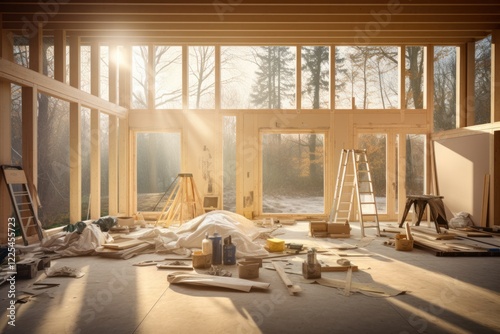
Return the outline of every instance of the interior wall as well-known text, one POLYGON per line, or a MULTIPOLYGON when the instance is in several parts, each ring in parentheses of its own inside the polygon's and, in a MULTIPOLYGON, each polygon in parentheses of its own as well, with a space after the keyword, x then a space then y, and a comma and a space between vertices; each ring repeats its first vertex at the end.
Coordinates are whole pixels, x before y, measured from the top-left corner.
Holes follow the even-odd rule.
POLYGON ((443 201, 447 210, 447 216, 448 220, 460 212, 466 212, 470 214, 475 225, 479 226, 481 222, 484 182, 485 175, 489 174, 490 158, 490 133, 473 133, 462 137, 440 139, 434 140, 434 146, 437 184, 439 191, 439 195, 444 196, 443 201))

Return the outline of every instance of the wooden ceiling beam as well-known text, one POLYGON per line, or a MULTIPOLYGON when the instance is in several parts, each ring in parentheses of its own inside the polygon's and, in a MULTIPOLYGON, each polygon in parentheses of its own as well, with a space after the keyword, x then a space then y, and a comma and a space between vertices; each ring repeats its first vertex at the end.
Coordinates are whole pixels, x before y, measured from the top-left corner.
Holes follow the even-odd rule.
MULTIPOLYGON (((361 30, 374 31, 405 31, 409 32, 420 31, 487 31, 500 28, 500 24, 496 23, 466 24, 455 23, 451 24, 446 24, 432 23, 427 24, 407 23, 389 23, 383 26, 376 23, 361 24, 355 23, 302 24, 297 23, 281 24, 243 24, 233 23, 217 24, 195 23, 151 23, 147 24, 137 23, 56 23, 49 22, 43 25, 44 30, 89 31, 159 31, 171 32, 180 31, 186 32, 193 31, 228 31, 237 32, 252 31, 256 32, 260 31, 264 32, 281 31, 307 31, 311 32, 322 31, 327 31, 331 32, 340 31, 349 31, 353 32, 361 30)), ((9 30, 19 30, 26 26, 21 26, 11 23, 4 23, 3 28, 9 30)))
POLYGON ((105 15, 109 13, 120 14, 153 14, 157 13, 195 15, 214 15, 223 21, 226 16, 246 14, 263 15, 281 15, 300 14, 304 15, 319 14, 353 15, 379 13, 386 12, 390 15, 410 14, 415 15, 467 15, 471 14, 480 15, 496 14, 500 13, 500 4, 484 4, 477 3, 473 5, 453 4, 430 4, 426 5, 408 4, 404 2, 384 2, 379 4, 353 5, 340 5, 331 3, 327 4, 282 4, 251 4, 244 2, 231 4, 223 2, 212 1, 204 4, 182 3, 151 3, 113 4, 100 2, 96 3, 77 3, 73 1, 64 3, 52 2, 47 3, 43 2, 21 4, 13 2, 0 2, 0 13, 14 13, 32 15, 47 13, 56 15, 60 13, 85 14, 100 14, 105 15))
MULTIPOLYGON (((332 5, 341 6, 360 5, 387 4, 387 0, 337 0, 333 4, 331 0, 309 0, 306 2, 302 0, 271 1, 267 0, 245 0, 245 4, 260 5, 280 5, 284 6, 291 5, 303 5, 306 3, 310 5, 332 5)), ((164 0, 148 0, 144 1, 138 0, 105 0, 101 1, 83 0, 71 0, 71 3, 76 4, 82 4, 89 5, 107 3, 105 4, 122 5, 127 5, 140 3, 151 4, 162 4, 171 5, 184 4, 187 2, 190 4, 200 5, 213 4, 213 0, 191 0, 187 1, 179 0, 168 0, 168 3, 164 0)), ((479 5, 498 4, 497 0, 418 0, 413 0, 410 4, 417 5, 457 5, 472 6, 479 5)), ((4 3, 11 4, 25 4, 40 5, 40 0, 19 0, 13 1, 5 0, 4 3)), ((237 0, 233 0, 233 4, 238 4, 237 0)))
MULTIPOLYGON (((337 23, 360 23, 377 22, 378 17, 374 14, 341 15, 331 14, 304 15, 232 15, 225 17, 223 23, 217 16, 209 15, 186 15, 152 14, 137 15, 129 14, 115 14, 113 13, 100 15, 90 14, 63 14, 61 13, 49 18, 51 23, 72 23, 76 22, 87 23, 98 23, 102 22, 113 23, 202 23, 210 24, 213 23, 221 23, 257 24, 270 23, 276 24, 285 23, 314 23, 318 24, 337 23)), ((500 14, 479 15, 475 14, 471 15, 437 15, 433 14, 425 15, 407 15, 403 14, 391 16, 390 20, 384 17, 383 20, 392 23, 438 23, 442 24, 453 23, 469 24, 486 23, 500 23, 500 14)), ((26 14, 3 14, 3 23, 19 23, 24 21, 26 14)))
MULTIPOLYGON (((387 37, 383 38, 373 38, 361 41, 352 37, 339 38, 335 37, 325 38, 327 37, 319 38, 309 37, 305 38, 261 36, 252 38, 230 37, 221 38, 197 37, 148 37, 133 41, 128 37, 120 36, 111 37, 107 36, 102 37, 98 37, 99 42, 103 44, 112 43, 117 43, 121 45, 128 45, 132 44, 136 45, 147 44, 170 45, 215 45, 240 46, 273 45, 346 45, 397 45, 401 44, 408 45, 460 45, 469 42, 473 42, 476 40, 451 37, 419 37, 391 38, 387 37)), ((96 38, 87 37, 82 39, 82 43, 89 43, 96 38)))

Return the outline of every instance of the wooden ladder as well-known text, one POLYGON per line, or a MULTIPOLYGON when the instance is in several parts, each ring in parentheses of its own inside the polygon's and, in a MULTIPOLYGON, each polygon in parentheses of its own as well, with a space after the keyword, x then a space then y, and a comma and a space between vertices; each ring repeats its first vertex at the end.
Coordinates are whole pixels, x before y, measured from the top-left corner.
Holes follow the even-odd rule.
POLYGON ((2 165, 2 171, 9 193, 14 210, 17 219, 16 224, 19 224, 20 229, 25 247, 29 244, 30 237, 34 235, 34 231, 37 235, 39 240, 42 241, 43 237, 43 231, 35 210, 29 189, 27 179, 23 169, 19 166, 2 165))
POLYGON ((378 237, 380 234, 380 229, 376 201, 370 169, 367 157, 366 149, 351 149, 349 150, 343 149, 340 158, 333 203, 330 213, 329 223, 343 223, 350 220, 355 192, 358 206, 358 211, 362 236, 365 237, 365 228, 376 228, 378 237))
POLYGON ((156 222, 156 226, 159 224, 168 227, 174 222, 177 222, 181 226, 185 221, 190 220, 204 213, 203 202, 194 182, 193 175, 190 173, 179 173, 174 183, 175 183, 174 187, 168 198, 166 203, 161 213, 156 222))

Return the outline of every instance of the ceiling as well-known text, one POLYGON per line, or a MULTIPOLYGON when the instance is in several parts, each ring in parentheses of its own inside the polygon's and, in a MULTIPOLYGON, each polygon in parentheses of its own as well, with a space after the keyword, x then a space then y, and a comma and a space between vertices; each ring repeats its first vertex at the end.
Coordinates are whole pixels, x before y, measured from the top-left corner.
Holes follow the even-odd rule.
POLYGON ((475 41, 488 35, 493 29, 500 29, 500 0, 387 0, 383 1, 353 0, 290 0, 286 1, 266 0, 208 0, 170 1, 148 0, 143 2, 130 0, 99 1, 91 0, 61 0, 15 1, 1 0, 2 28, 21 34, 29 35, 36 27, 36 23, 42 26, 45 36, 57 30, 64 30, 68 36, 76 35, 81 36, 83 41, 135 42, 219 44, 346 44, 457 44, 475 41))

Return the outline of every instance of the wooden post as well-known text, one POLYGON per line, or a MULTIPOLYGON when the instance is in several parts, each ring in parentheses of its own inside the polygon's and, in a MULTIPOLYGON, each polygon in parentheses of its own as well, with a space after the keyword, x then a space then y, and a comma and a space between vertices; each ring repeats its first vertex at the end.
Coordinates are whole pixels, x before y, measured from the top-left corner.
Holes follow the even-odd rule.
POLYGON ((37 30, 33 32, 33 36, 29 39, 29 68, 35 72, 42 73, 43 69, 43 57, 42 53, 43 47, 43 32, 42 25, 38 23, 37 30))
MULTIPOLYGON (((98 219, 101 215, 101 174, 100 143, 100 112, 96 109, 91 109, 90 122, 90 202, 91 219, 98 219)), ((93 43, 91 46, 91 55, 90 59, 91 69, 90 79, 91 83, 91 94, 95 96, 100 96, 100 87, 99 83, 100 79, 99 75, 100 53, 100 49, 98 43, 93 43)))
POLYGON ((109 117, 109 130, 108 139, 109 143, 108 154, 108 187, 109 209, 108 211, 109 215, 117 215, 118 211, 118 130, 118 117, 111 115, 109 117))
MULTIPOLYGON (((0 165, 7 164, 11 164, 12 160, 11 151, 12 144, 11 139, 11 86, 9 82, 0 79, 0 141, 3 145, 0 145, 0 165)), ((8 227, 7 223, 8 219, 11 215, 11 204, 6 184, 2 177, 0 177, 0 243, 4 244, 7 243, 7 239, 8 227)), ((1 14, 0 16, 0 36, 1 40, 0 47, 0 55, 2 58, 12 60, 13 56, 13 47, 10 33, 7 32, 2 29, 1 20, 1 14)))
POLYGON ((54 79, 62 82, 66 82, 66 31, 62 30, 56 30, 54 33, 54 79))
MULTIPOLYGON (((30 192, 36 196, 38 169, 37 132, 38 91, 36 87, 22 87, 22 146, 23 168, 27 178, 30 192)), ((37 29, 33 32, 33 36, 30 38, 29 45, 30 50, 29 57, 29 68, 35 72, 42 73, 43 69, 43 60, 42 56, 43 44, 43 33, 42 26, 38 25, 37 29)), ((35 213, 39 212, 36 204, 34 208, 35 213)))
POLYGON ((460 110, 460 118, 461 122, 459 127, 471 126, 475 124, 475 42, 470 42, 466 44, 466 52, 461 51, 461 61, 460 66, 466 68, 461 71, 466 73, 464 80, 456 80, 465 86, 465 93, 460 98, 461 107, 460 110))
MULTIPOLYGON (((129 174, 130 176, 129 167, 129 129, 128 118, 124 119, 123 118, 119 120, 119 141, 118 145, 119 163, 118 176, 119 174, 119 196, 118 209, 119 213, 127 214, 129 213, 131 197, 129 183, 130 183, 129 174)), ((131 46, 124 46, 122 49, 122 63, 120 63, 119 74, 119 104, 125 108, 130 109, 131 97, 131 74, 130 70, 131 66, 131 46)))
POLYGON ((494 30, 492 33, 491 56, 491 115, 491 121, 492 123, 500 121, 500 62, 500 30, 494 30))
POLYGON ((490 225, 500 226, 500 131, 495 131, 493 134, 494 147, 493 160, 493 178, 490 182, 490 212, 490 225))
POLYGON ((82 200, 81 175, 81 105, 78 103, 70 103, 70 143, 69 141, 70 148, 70 222, 73 223, 80 221, 82 218, 81 199, 82 200))
MULTIPOLYGON (((118 117, 109 114, 109 135, 108 139, 109 143, 108 154, 108 185, 109 211, 109 215, 117 215, 118 211, 118 117)), ((109 45, 109 101, 113 103, 118 103, 117 86, 118 80, 118 63, 117 61, 118 57, 117 53, 118 49, 116 45, 109 45)))
MULTIPOLYGON (((38 93, 36 87, 22 87, 22 129, 23 133, 22 140, 22 146, 23 166, 28 182, 31 194, 36 196, 36 189, 38 172, 37 168, 38 164, 37 129, 37 120, 38 102, 37 97, 38 93)), ((38 207, 35 204, 34 209, 37 212, 38 207)))
MULTIPOLYGON (((82 173, 81 169, 81 104, 72 101, 70 104, 70 222, 74 223, 82 219, 81 199, 82 199, 81 177, 82 173)), ((70 40, 70 85, 76 88, 80 88, 80 38, 76 36, 72 36, 70 40)))
MULTIPOLYGON (((500 225, 500 140, 500 131, 495 131, 491 137, 490 166, 490 186, 490 196, 489 223, 495 225, 500 225)), ((500 38, 500 30, 492 30, 491 62, 491 123, 500 122, 500 38)))

